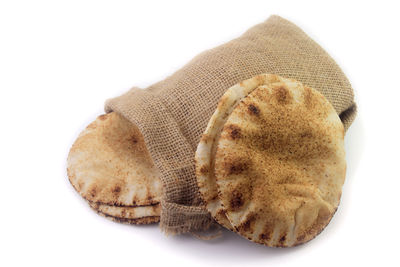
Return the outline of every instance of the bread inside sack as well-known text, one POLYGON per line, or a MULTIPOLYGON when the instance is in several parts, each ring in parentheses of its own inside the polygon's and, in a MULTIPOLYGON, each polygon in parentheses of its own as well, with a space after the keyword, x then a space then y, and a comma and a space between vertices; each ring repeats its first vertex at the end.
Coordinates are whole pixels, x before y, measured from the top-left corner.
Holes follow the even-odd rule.
POLYGON ((106 216, 113 217, 133 223, 144 217, 152 217, 152 220, 140 220, 142 221, 159 221, 160 212, 161 182, 157 171, 147 150, 139 130, 131 123, 115 112, 100 116, 81 133, 71 148, 67 160, 67 171, 69 180, 78 193, 89 202, 90 206, 106 216))
POLYGON ((274 247, 290 247, 309 241, 322 231, 329 222, 339 205, 342 186, 344 182, 346 168, 344 146, 344 127, 332 104, 319 92, 297 81, 270 74, 264 74, 244 81, 230 88, 220 100, 217 108, 209 122, 196 151, 196 175, 199 187, 208 210, 218 222, 223 217, 229 221, 231 228, 244 237, 255 242, 274 247))
POLYGON ((197 147, 211 117, 217 107, 219 99, 223 96, 226 90, 239 82, 264 73, 272 73, 297 80, 321 93, 331 103, 346 129, 351 125, 356 113, 353 90, 350 83, 340 68, 327 52, 323 49, 296 25, 278 16, 271 16, 269 19, 249 29, 239 37, 217 47, 205 51, 198 55, 176 72, 144 89, 135 87, 117 97, 107 100, 105 107, 106 112, 118 112, 140 129, 151 157, 160 173, 163 189, 161 208, 160 228, 167 234, 178 234, 205 230, 215 223, 212 217, 225 227, 233 229, 232 220, 224 212, 215 196, 218 189, 212 179, 200 181, 205 188, 199 188, 197 179, 194 158, 197 147))

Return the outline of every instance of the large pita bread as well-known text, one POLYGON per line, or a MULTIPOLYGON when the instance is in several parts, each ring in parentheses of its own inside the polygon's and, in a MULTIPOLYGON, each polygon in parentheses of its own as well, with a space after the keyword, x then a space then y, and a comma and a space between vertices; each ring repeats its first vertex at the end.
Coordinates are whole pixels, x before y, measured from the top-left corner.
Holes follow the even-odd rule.
POLYGON ((110 216, 115 217, 129 219, 135 219, 139 218, 148 217, 160 216, 161 209, 160 204, 149 206, 126 207, 119 207, 102 204, 95 203, 89 202, 89 205, 93 208, 101 212, 110 216))
POLYGON ((147 150, 142 136, 138 128, 121 116, 112 112, 112 113, 101 115, 82 132, 73 145, 68 156, 67 168, 69 180, 76 190, 87 200, 94 203, 121 206, 134 206, 153 205, 158 204, 160 200, 162 187, 158 172, 147 150))
POLYGON ((214 137, 204 136, 198 148, 196 159, 203 158, 207 160, 197 160, 197 171, 200 189, 211 213, 216 214, 215 206, 219 213, 224 213, 235 230, 241 235, 253 241, 270 246, 292 246, 303 243, 315 237, 329 222, 338 206, 346 169, 343 139, 344 135, 344 128, 332 105, 318 92, 296 81, 273 75, 260 75, 230 88, 221 100, 216 111, 221 117, 207 126, 214 129, 214 137), (217 187, 218 195, 210 209, 210 197, 204 188, 211 183, 214 194, 217 187), (207 170, 208 175, 200 175, 202 169, 207 170), (203 153, 211 146, 211 153, 203 153))
POLYGON ((118 223, 127 224, 132 225, 132 224, 136 225, 140 225, 147 224, 157 223, 160 221, 160 217, 158 216, 148 217, 136 218, 130 219, 132 218, 124 218, 114 217, 100 211, 90 206, 96 213, 106 218, 118 223))
POLYGON ((93 209, 99 214, 114 221, 123 223, 134 224, 147 224, 152 223, 159 222, 161 208, 159 204, 151 206, 126 207, 119 207, 89 202, 89 206, 93 209))
POLYGON ((134 219, 129 219, 114 217, 108 215, 95 210, 98 214, 102 216, 115 222, 124 224, 133 225, 131 224, 137 225, 141 225, 157 223, 160 221, 160 217, 156 216, 157 217, 146 217, 134 219))
POLYGON ((202 136, 195 154, 196 168, 196 176, 200 192, 208 210, 216 221, 223 226, 231 230, 234 230, 225 213, 226 213, 218 196, 218 192, 217 187, 214 170, 215 156, 220 133, 229 115, 233 110, 239 101, 253 89, 258 83, 257 79, 250 79, 243 82, 232 87, 221 97, 216 110, 210 119, 205 131, 202 136))

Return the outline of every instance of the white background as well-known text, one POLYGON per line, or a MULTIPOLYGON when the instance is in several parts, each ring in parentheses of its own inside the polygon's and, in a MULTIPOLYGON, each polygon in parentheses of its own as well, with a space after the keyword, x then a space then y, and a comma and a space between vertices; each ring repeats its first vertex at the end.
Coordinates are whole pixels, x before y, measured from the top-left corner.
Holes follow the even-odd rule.
POLYGON ((236 266, 342 266, 346 265, 369 266, 399 266, 400 142, 399 133, 400 97, 399 73, 400 69, 399 9, 394 2, 340 1, 281 1, 180 1, 0 1, 0 126, 0 204, 0 266, 7 266, 236 266), (71 187, 66 176, 66 158, 70 147, 81 130, 101 113, 105 99, 119 95, 132 86, 146 87, 172 73, 201 51, 223 43, 238 36, 250 27, 265 20, 272 14, 277 14, 297 24, 328 51, 344 70, 354 87, 359 108, 358 117, 347 133, 346 140, 348 171, 340 207, 330 224, 316 239, 304 245, 290 249, 273 249, 252 243, 226 231, 222 238, 211 241, 201 241, 189 235, 167 237, 155 226, 135 227, 114 223, 95 214, 71 187))

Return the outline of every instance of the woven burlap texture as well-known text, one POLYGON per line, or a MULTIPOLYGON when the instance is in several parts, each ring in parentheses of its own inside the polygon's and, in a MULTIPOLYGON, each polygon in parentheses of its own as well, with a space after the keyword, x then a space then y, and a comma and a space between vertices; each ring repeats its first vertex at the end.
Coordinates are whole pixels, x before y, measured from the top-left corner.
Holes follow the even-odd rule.
POLYGON ((160 170, 163 186, 162 207, 160 228, 167 233, 183 233, 207 229, 214 222, 203 205, 196 182, 194 156, 199 140, 211 116, 215 110, 219 99, 228 88, 241 81, 263 73, 270 73, 297 80, 322 92, 335 108, 347 130, 354 118, 356 111, 353 93, 350 83, 334 60, 316 43, 294 24, 278 16, 271 16, 268 20, 251 28, 240 37, 213 49, 203 52, 174 74, 144 90, 135 87, 120 96, 107 101, 105 107, 106 112, 116 111, 138 126, 142 133, 147 146, 156 166, 160 170))

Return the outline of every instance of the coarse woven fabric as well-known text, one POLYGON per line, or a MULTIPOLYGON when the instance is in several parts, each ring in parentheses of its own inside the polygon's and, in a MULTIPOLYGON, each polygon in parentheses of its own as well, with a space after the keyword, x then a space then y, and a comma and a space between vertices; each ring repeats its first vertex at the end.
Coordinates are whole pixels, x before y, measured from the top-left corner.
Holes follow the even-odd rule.
POLYGON ((264 22, 253 27, 238 38, 227 43, 199 54, 186 65, 169 77, 145 89, 133 88, 121 96, 108 100, 105 106, 106 112, 116 111, 138 126, 144 137, 145 142, 157 168, 159 169, 163 186, 162 207, 160 223, 161 229, 168 234, 174 234, 205 230, 213 224, 213 220, 203 204, 196 181, 194 155, 199 140, 222 95, 228 88, 241 81, 263 73, 269 73, 295 79, 321 92, 332 104, 347 129, 354 119, 356 112, 352 87, 343 72, 331 57, 315 42, 293 23, 274 15, 264 22))

